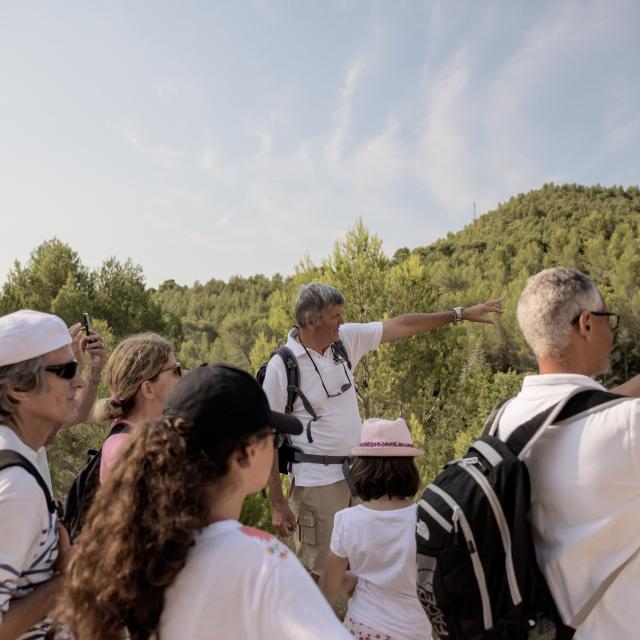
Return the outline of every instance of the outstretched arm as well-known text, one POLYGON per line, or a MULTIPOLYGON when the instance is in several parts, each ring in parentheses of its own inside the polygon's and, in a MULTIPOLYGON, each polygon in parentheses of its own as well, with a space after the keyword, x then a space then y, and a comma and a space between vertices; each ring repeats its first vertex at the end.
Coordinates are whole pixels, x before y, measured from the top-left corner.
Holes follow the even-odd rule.
MULTIPOLYGON (((383 321, 383 331, 381 343, 388 342, 417 335, 440 327, 453 322, 455 318, 454 310, 442 312, 407 314, 399 316, 383 321)), ((502 314, 501 299, 497 299, 462 309, 462 319, 474 322, 480 322, 494 324, 495 320, 489 314, 502 314)))

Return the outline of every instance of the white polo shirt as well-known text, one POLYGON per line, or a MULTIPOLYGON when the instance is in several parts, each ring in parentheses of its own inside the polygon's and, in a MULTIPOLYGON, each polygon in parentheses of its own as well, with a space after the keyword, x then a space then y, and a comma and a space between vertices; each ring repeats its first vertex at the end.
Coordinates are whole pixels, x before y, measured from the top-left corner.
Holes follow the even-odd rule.
MULTIPOLYGON (((568 622, 573 618, 610 573, 630 557, 640 546, 640 399, 632 399, 568 424, 548 427, 525 458, 531 477, 531 521, 537 557, 563 619, 568 622)), ((640 555, 626 566, 576 633, 577 640, 612 640, 637 638, 640 631, 640 608, 637 603, 640 580, 640 555)), ((500 421, 498 434, 503 440, 520 424, 557 402, 577 387, 605 389, 590 378, 575 374, 527 375, 520 393, 508 404, 500 421)))
MULTIPOLYGON (((366 323, 350 323, 340 326, 339 333, 352 363, 352 369, 334 360, 332 351, 329 347, 323 355, 307 348, 318 370, 318 374, 305 350, 296 338, 297 330, 291 330, 286 345, 296 357, 298 362, 301 388, 320 419, 310 424, 312 443, 307 440, 307 425, 311 417, 305 409, 300 398, 296 398, 293 409, 293 415, 300 419, 305 429, 301 435, 292 437, 292 442, 308 454, 348 456, 352 448, 359 443, 362 424, 359 412, 353 377, 353 371, 363 355, 379 347, 383 328, 381 322, 366 323), (337 397, 327 397, 322 381, 330 394, 336 394, 350 380, 352 384, 350 389, 337 397)), ((297 486, 321 486, 331 484, 344 478, 340 464, 331 464, 298 463, 293 465, 292 472, 297 486)), ((286 370, 281 358, 275 355, 267 366, 263 387, 272 410, 284 412, 287 400, 287 381, 286 370)))

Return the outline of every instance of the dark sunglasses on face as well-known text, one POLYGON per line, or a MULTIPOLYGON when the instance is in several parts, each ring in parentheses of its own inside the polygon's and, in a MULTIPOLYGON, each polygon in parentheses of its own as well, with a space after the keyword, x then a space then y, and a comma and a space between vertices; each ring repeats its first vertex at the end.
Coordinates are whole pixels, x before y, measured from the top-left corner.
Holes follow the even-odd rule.
POLYGON ((58 377, 64 379, 69 380, 73 379, 76 375, 78 364, 77 360, 73 360, 62 364, 54 365, 49 365, 45 367, 45 371, 51 372, 58 377))

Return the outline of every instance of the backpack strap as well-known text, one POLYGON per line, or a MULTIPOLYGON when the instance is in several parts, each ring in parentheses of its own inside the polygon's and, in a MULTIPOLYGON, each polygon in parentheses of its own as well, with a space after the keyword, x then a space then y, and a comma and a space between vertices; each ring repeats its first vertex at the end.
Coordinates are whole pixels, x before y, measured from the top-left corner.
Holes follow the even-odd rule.
POLYGON ((350 360, 345 346, 342 340, 338 339, 336 342, 332 343, 331 347, 334 360, 338 362, 341 360, 345 361, 347 363, 349 370, 352 370, 352 365, 350 360))
POLYGON ((50 491, 46 483, 34 465, 26 458, 17 452, 12 450, 0 450, 0 470, 14 466, 20 467, 26 470, 36 481, 42 490, 45 496, 49 513, 53 513, 58 511, 56 502, 52 498, 50 491))
POLYGON ((604 409, 629 399, 628 397, 596 389, 577 388, 559 402, 533 417, 518 427, 506 440, 506 444, 513 454, 522 459, 529 449, 540 436, 546 427, 552 424, 566 423, 604 409))
POLYGON ((609 574, 594 593, 591 596, 572 620, 569 624, 572 628, 577 628, 584 622, 595 606, 604 595, 608 589, 622 571, 640 552, 640 547, 626 560, 609 574))
POLYGON ((480 436, 493 435, 499 423, 499 421, 507 405, 513 398, 503 398, 494 408, 485 423, 481 432, 480 436))
POLYGON ((300 387, 300 374, 297 359, 291 350, 288 347, 284 346, 277 349, 274 353, 280 356, 284 364, 287 376, 287 403, 285 409, 285 413, 292 413, 295 399, 299 396, 307 413, 312 416, 307 425, 306 430, 308 442, 313 442, 311 434, 311 423, 320 419, 306 396, 300 387))

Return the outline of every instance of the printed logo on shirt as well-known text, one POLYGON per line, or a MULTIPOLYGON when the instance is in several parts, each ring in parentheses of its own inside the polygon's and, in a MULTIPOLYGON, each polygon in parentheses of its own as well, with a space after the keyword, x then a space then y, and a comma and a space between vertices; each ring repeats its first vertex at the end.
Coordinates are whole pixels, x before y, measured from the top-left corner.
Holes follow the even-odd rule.
POLYGON ((247 526, 241 526, 240 531, 246 535, 252 537, 257 538, 268 544, 266 548, 267 553, 283 560, 288 557, 289 549, 278 540, 266 532, 262 531, 262 530, 247 526))

